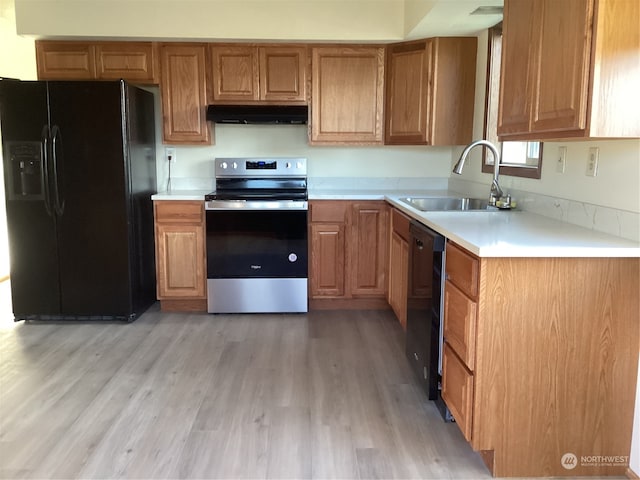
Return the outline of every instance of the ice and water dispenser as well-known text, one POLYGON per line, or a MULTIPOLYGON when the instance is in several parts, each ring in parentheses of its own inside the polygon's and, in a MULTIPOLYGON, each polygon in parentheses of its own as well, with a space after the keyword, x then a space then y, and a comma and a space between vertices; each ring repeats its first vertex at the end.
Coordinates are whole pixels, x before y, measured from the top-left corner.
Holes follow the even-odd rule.
POLYGON ((42 142, 8 142, 5 145, 5 155, 9 156, 5 161, 7 178, 8 196, 9 200, 39 200, 44 198, 43 152, 42 151, 42 142))

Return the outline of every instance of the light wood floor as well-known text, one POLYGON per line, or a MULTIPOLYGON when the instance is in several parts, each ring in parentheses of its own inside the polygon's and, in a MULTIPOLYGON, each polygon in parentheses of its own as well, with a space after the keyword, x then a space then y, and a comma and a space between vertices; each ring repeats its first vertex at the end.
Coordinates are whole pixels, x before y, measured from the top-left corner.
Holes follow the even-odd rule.
POLYGON ((418 387, 404 357, 401 329, 388 312, 360 311, 324 311, 301 315, 224 315, 160 313, 156 306, 132 324, 12 324, 6 282, 0 286, 0 477, 4 478, 469 478, 491 478, 479 457, 469 448, 455 424, 446 424, 418 387))

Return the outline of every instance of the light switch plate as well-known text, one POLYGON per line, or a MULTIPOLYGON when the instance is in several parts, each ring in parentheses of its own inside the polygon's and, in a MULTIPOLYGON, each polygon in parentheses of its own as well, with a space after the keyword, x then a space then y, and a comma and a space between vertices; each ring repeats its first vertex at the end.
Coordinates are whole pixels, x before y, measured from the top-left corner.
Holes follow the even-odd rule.
POLYGON ((556 172, 559 173, 565 173, 566 161, 566 155, 567 147, 565 146, 560 146, 558 149, 558 156, 556 166, 556 172))
POLYGON ((594 177, 597 175, 599 151, 599 147, 590 147, 589 150, 587 163, 586 174, 588 176, 594 177))

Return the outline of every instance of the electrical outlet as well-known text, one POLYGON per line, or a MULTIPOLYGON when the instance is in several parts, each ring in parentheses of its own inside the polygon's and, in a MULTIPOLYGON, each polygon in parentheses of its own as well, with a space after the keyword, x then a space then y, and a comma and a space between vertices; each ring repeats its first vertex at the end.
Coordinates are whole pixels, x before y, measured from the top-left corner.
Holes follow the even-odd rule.
POLYGON ((599 147, 591 147, 589 149, 586 173, 587 176, 595 177, 597 174, 599 154, 599 147))
POLYGON ((566 153, 567 147, 565 146, 560 146, 558 149, 558 156, 556 166, 556 172, 559 173, 565 173, 566 161, 566 153))
POLYGON ((176 151, 174 147, 165 147, 165 154, 166 160, 175 163, 177 159, 176 156, 176 151))

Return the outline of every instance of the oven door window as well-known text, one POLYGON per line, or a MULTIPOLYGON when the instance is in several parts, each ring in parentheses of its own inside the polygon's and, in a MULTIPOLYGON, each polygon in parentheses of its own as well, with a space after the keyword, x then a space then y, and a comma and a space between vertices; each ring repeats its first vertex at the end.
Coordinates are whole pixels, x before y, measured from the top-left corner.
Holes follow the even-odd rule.
POLYGON ((208 210, 206 214, 207 238, 207 278, 306 278, 308 269, 307 261, 307 211, 297 210, 236 210, 232 211, 222 210, 208 210))

